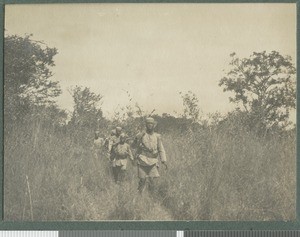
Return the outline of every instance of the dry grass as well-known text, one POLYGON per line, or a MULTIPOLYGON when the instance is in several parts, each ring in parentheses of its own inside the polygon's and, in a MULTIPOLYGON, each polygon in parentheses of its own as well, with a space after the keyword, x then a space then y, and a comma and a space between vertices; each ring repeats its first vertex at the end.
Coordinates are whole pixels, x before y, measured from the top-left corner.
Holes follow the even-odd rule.
POLYGON ((169 170, 160 169, 161 177, 158 182, 157 192, 140 196, 137 191, 137 185, 138 181, 136 167, 129 164, 126 181, 121 185, 116 185, 112 179, 107 158, 104 155, 102 160, 95 160, 92 151, 88 148, 75 145, 70 137, 63 133, 43 127, 37 131, 35 125, 29 123, 25 126, 16 126, 5 131, 4 220, 31 220, 31 213, 34 220, 290 220, 295 218, 296 162, 296 133, 283 135, 278 133, 265 137, 259 137, 246 131, 237 125, 229 125, 213 129, 200 129, 196 131, 178 135, 170 133, 162 135, 168 158, 169 170), (28 188, 26 182, 26 174, 30 185, 32 202, 32 214, 29 199, 28 188))

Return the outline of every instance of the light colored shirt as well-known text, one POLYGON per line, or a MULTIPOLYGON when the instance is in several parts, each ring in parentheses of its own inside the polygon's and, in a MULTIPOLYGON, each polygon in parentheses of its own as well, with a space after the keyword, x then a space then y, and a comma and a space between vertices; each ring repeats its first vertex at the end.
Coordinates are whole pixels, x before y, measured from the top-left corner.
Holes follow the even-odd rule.
POLYGON ((143 166, 151 166, 157 163, 158 161, 158 155, 163 163, 164 162, 166 161, 166 155, 164 147, 162 143, 161 135, 157 133, 150 134, 148 133, 142 133, 144 134, 139 134, 136 139, 137 145, 138 151, 137 149, 138 155, 138 163, 143 166))
POLYGON ((111 136, 107 138, 105 144, 106 142, 106 146, 109 152, 111 152, 112 147, 119 142, 119 137, 115 136, 116 135, 111 135, 111 136))
POLYGON ((129 144, 125 143, 121 144, 120 142, 119 145, 118 143, 114 149, 114 154, 117 160, 118 159, 124 159, 128 157, 132 160, 133 160, 133 157, 129 144))
POLYGON ((103 147, 104 143, 104 139, 100 137, 96 139, 94 139, 94 143, 93 141, 94 145, 94 148, 97 149, 101 149, 103 147))
POLYGON ((112 158, 115 160, 115 164, 116 166, 120 166, 125 165, 126 167, 127 162, 127 158, 131 158, 129 159, 133 160, 133 157, 129 144, 125 143, 124 144, 118 143, 114 148, 112 158))

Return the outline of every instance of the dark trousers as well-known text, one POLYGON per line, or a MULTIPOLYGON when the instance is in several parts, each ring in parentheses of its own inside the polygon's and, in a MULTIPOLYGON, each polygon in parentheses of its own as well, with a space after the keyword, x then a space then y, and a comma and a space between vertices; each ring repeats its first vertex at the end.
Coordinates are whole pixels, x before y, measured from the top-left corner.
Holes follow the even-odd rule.
POLYGON ((148 182, 148 188, 150 192, 154 194, 156 190, 156 183, 157 178, 155 177, 149 177, 145 178, 141 178, 139 179, 138 190, 142 194, 145 189, 147 185, 147 180, 148 182))
POLYGON ((122 170, 122 168, 121 170, 122 166, 114 166, 116 167, 112 167, 112 168, 114 179, 116 183, 121 182, 124 180, 125 176, 125 174, 126 170, 122 170))

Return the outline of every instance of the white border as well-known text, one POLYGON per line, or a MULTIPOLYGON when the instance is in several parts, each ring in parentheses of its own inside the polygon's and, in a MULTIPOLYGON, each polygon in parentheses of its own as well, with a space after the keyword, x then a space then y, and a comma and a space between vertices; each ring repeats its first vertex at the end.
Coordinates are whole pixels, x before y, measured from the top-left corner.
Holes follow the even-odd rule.
POLYGON ((57 237, 59 236, 59 232, 57 231, 0 231, 0 237, 57 237))
POLYGON ((176 237, 184 237, 184 231, 176 231, 176 237))

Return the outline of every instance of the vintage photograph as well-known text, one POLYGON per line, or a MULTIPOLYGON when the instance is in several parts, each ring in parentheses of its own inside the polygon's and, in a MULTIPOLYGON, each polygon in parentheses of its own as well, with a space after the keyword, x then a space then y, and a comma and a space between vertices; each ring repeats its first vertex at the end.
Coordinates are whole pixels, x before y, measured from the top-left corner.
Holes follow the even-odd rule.
POLYGON ((289 3, 205 4, 201 3, 151 4, 14 4, 5 6, 4 57, 4 221, 172 221, 179 220, 208 221, 280 221, 295 220, 296 216, 296 4, 289 3))

